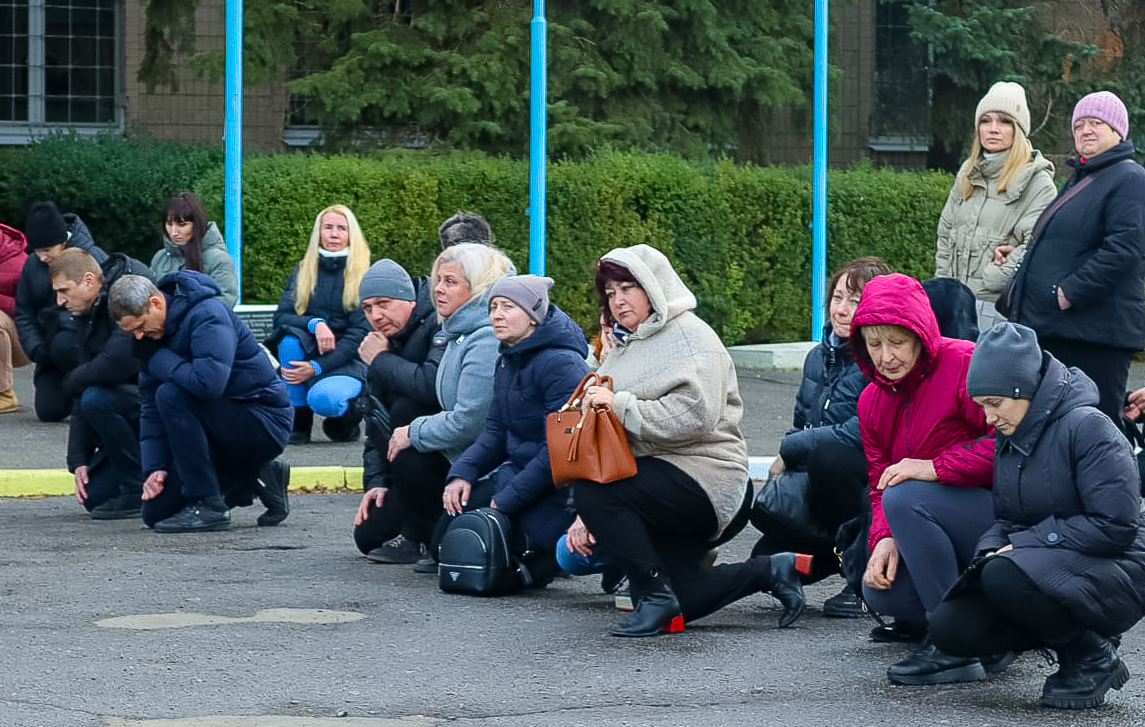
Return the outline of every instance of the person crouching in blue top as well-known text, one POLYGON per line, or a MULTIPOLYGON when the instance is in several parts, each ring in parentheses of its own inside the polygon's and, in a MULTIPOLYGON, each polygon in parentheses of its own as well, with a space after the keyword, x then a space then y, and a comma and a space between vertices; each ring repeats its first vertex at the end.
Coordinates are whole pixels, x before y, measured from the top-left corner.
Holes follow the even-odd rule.
POLYGON ((967 373, 967 391, 996 429, 993 487, 994 524, 978 540, 975 559, 929 619, 933 643, 949 654, 964 656, 1043 649, 1056 651, 1059 669, 1045 680, 1040 701, 1049 708, 1082 709, 1101 705, 1109 688, 1120 689, 1130 676, 1117 651, 1120 635, 1134 626, 1145 614, 1145 531, 1142 527, 1138 474, 1131 447, 1117 426, 1098 409, 1099 389, 1082 370, 1066 366, 1041 348, 1033 329, 1005 322, 981 334, 967 373))
POLYGON ((500 341, 500 355, 495 368, 491 406, 484 433, 453 463, 442 499, 447 515, 440 520, 434 542, 439 542, 453 515, 484 506, 494 507, 508 516, 513 524, 516 553, 529 569, 535 586, 544 586, 560 571, 555 558, 555 545, 574 519, 570 509, 568 490, 554 487, 545 434, 545 417, 565 403, 588 371, 586 339, 582 330, 569 316, 548 301, 552 278, 525 275, 503 278, 490 288, 489 312, 496 338, 500 341))
POLYGON ((283 382, 245 324, 218 295, 221 290, 211 277, 191 270, 168 274, 156 284, 141 275, 124 275, 111 286, 107 311, 120 328, 134 336, 133 356, 139 360, 140 448, 142 471, 144 475, 142 521, 159 533, 219 531, 230 528, 230 506, 251 505, 256 494, 268 508, 258 519, 259 525, 276 525, 287 517, 288 464, 276 459, 287 445, 293 414, 283 382))

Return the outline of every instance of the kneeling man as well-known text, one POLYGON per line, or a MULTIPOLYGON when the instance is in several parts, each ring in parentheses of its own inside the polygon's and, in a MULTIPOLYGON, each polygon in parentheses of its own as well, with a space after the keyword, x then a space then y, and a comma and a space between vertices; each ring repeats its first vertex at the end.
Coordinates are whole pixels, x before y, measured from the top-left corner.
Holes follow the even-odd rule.
POLYGON ((170 533, 227 530, 230 525, 229 507, 251 504, 256 494, 268 508, 259 518, 259 525, 276 525, 287 516, 288 465, 275 459, 285 448, 291 429, 293 412, 281 379, 245 324, 218 295, 219 287, 209 276, 193 271, 181 271, 164 276, 157 286, 144 276, 125 275, 111 287, 109 303, 110 315, 122 329, 135 336, 135 356, 140 360, 141 452, 144 475, 142 521, 159 532, 170 533))

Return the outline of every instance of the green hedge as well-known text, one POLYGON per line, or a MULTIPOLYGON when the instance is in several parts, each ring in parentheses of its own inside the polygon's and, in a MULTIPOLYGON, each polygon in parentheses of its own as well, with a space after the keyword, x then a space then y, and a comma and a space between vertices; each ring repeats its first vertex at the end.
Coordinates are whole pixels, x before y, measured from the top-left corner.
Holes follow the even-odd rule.
MULTIPOLYGON (((649 243, 666 252, 698 297, 700 313, 728 343, 808 339, 810 322, 811 168, 769 168, 723 162, 699 166, 670 155, 603 152, 582 162, 556 162, 549 168, 547 270, 557 281, 553 299, 591 332, 599 315, 591 275, 596 258, 613 247, 649 243)), ((244 302, 275 302, 293 265, 302 257, 317 210, 340 201, 355 211, 376 258, 391 256, 415 274, 426 274, 438 249, 435 229, 445 217, 460 209, 478 210, 490 220, 500 245, 524 272, 528 266, 528 163, 468 154, 438 156, 395 151, 370 158, 305 154, 249 157, 244 164, 244 302)), ((93 142, 63 137, 0 153, 0 220, 21 226, 29 200, 47 196, 85 217, 99 245, 147 260, 157 247, 163 204, 174 190, 191 187, 205 201, 210 219, 223 220, 223 174, 221 150, 162 142, 103 137, 93 142)), ((829 269, 859 255, 880 254, 896 269, 923 279, 932 275, 937 219, 953 179, 943 173, 900 173, 863 166, 829 173, 828 228, 829 269)))
POLYGON ((219 167, 223 160, 222 148, 102 134, 94 139, 81 139, 72 135, 57 135, 27 146, 4 149, 0 156, 0 221, 22 228, 30 203, 47 199, 54 200, 63 212, 76 212, 89 227, 97 244, 107 250, 122 251, 147 263, 160 246, 166 202, 175 192, 191 189, 206 173, 219 167))

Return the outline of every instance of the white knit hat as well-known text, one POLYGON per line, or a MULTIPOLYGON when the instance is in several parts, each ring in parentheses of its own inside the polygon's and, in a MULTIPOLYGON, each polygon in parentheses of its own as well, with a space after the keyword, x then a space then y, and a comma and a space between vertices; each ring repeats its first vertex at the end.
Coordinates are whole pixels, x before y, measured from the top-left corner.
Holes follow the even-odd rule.
POLYGON ((1030 114, 1025 91, 1020 84, 1012 82, 996 82, 978 104, 975 115, 975 127, 977 127, 978 121, 986 112, 1001 112, 1012 118, 1018 125, 1027 137, 1030 132, 1030 114))

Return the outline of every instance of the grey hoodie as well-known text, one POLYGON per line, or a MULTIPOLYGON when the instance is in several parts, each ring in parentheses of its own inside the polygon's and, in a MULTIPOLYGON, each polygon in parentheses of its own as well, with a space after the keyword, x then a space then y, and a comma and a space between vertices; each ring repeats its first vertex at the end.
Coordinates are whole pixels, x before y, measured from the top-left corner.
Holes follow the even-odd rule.
POLYGON ((598 372, 613 377, 616 393, 613 408, 628 434, 634 456, 655 456, 676 466, 695 479, 711 500, 721 533, 740 508, 748 482, 748 452, 740 427, 743 410, 735 368, 730 355, 713 330, 692 312, 697 302, 662 252, 644 244, 612 250, 601 258, 630 270, 649 298, 654 312, 624 342, 613 334, 613 347, 598 372))

